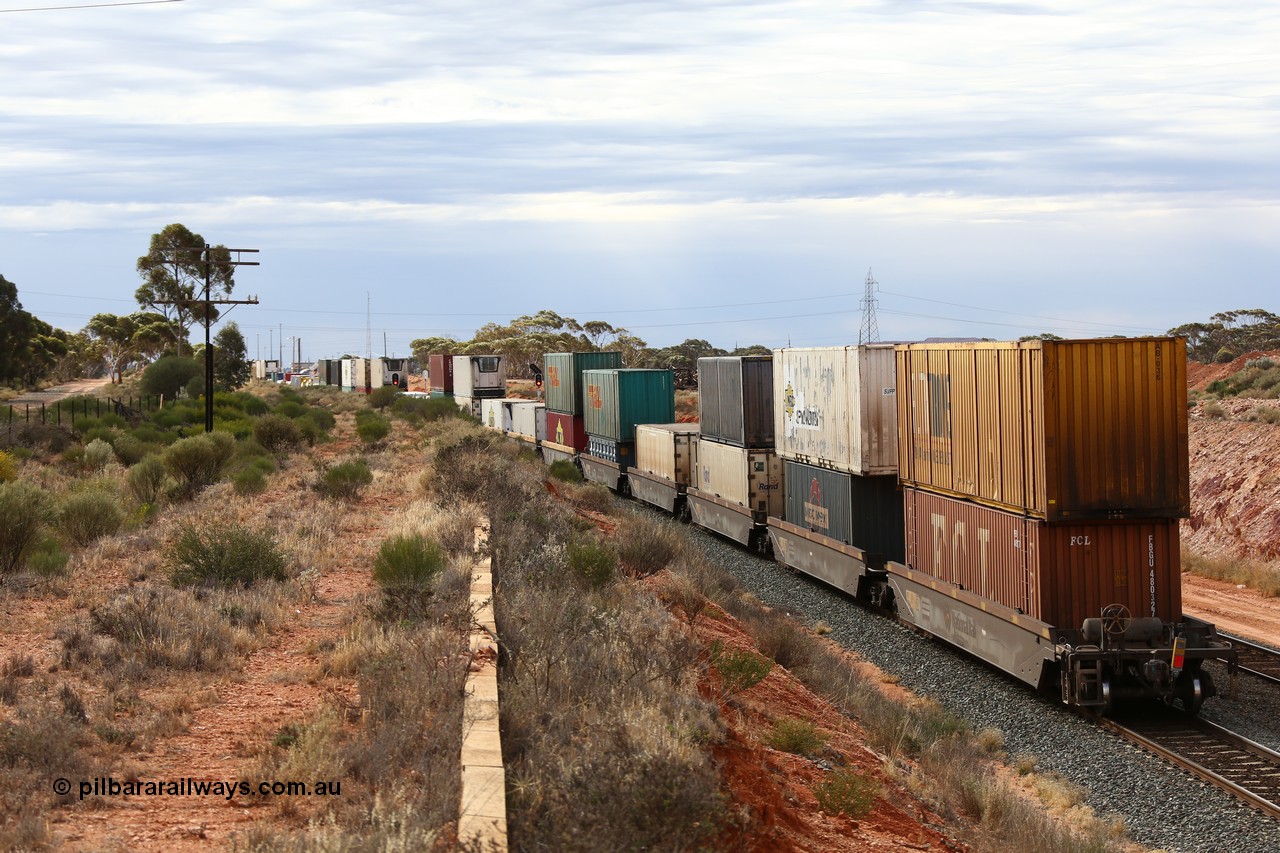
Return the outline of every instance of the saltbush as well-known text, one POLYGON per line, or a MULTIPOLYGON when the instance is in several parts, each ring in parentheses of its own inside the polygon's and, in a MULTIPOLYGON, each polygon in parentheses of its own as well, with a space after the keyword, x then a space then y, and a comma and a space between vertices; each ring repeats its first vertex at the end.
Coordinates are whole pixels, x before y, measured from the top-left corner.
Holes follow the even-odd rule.
POLYGON ((575 574, 593 588, 603 587, 613 580, 617 569, 617 555, 609 546, 601 542, 589 540, 581 542, 568 542, 566 553, 569 566, 575 574))
POLYGON ((213 432, 182 439, 167 448, 161 457, 168 471, 178 483, 180 496, 190 497, 218 480, 226 463, 234 452, 235 441, 229 434, 213 432))
POLYGON ((168 471, 163 461, 158 456, 148 456, 128 469, 125 478, 126 487, 139 506, 153 506, 157 504, 162 493, 168 476, 168 471))
POLYGON ((325 471, 316 488, 327 498, 351 500, 358 496, 360 489, 372 482, 373 477, 368 465, 362 458, 341 463, 325 471))
POLYGON ((270 535, 233 523, 216 523, 203 526, 187 525, 181 529, 169 549, 169 561, 172 569, 171 578, 175 586, 237 586, 248 587, 263 581, 282 581, 286 579, 286 559, 270 535))
POLYGON ((0 574, 12 573, 23 567, 26 557, 45 527, 53 521, 55 512, 52 498, 40 487, 20 481, 0 484, 0 536, 0 574))
POLYGON ((874 779, 852 769, 847 768, 832 771, 825 780, 814 787, 813 792, 821 808, 829 814, 843 814, 854 819, 862 818, 870 812, 880 792, 880 786, 874 779))
POLYGON ((393 386, 384 386, 372 390, 368 396, 368 403, 371 408, 380 410, 386 408, 392 404, 400 393, 398 389, 393 386))
POLYGON ((259 494, 265 491, 267 487, 266 477, 262 470, 255 466, 248 466, 237 471, 230 477, 235 493, 242 496, 259 494))
POLYGON ((390 431, 390 423, 386 418, 371 412, 369 416, 357 419, 356 431, 361 440, 367 445, 372 445, 387 437, 390 431))
POLYGON ((71 494, 63 501, 59 515, 59 527, 68 540, 76 545, 85 546, 104 536, 112 535, 119 531, 124 521, 124 514, 113 495, 97 489, 91 489, 71 494))
POLYGON ((91 471, 100 471, 115 458, 115 452, 111 444, 101 438, 95 438, 84 447, 83 462, 86 468, 91 471))
POLYGON ((584 478, 580 470, 576 467, 572 461, 565 459, 560 459, 552 462, 548 467, 548 473, 551 477, 565 482, 576 483, 582 482, 584 478))
POLYGON ((290 418, 281 414, 271 414, 259 417, 254 424, 253 433, 255 440, 263 447, 272 453, 281 454, 298 447, 303 442, 303 437, 296 423, 290 418))

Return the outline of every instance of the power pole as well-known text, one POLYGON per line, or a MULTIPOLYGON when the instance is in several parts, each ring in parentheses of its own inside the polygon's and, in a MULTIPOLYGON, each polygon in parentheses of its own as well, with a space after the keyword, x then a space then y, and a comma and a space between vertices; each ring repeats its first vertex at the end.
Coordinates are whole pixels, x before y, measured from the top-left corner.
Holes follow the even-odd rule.
MULTIPOLYGON (((246 300, 235 300, 225 299, 215 300, 211 298, 211 270, 213 263, 210 246, 206 243, 203 248, 204 280, 204 291, 202 299, 184 300, 157 304, 197 305, 202 303, 204 307, 205 351, 205 433, 213 432, 214 407, 213 402, 213 348, 210 336, 212 321, 212 305, 223 305, 258 304, 258 298, 251 296, 246 300)), ((236 253, 236 259, 225 262, 232 266, 260 265, 259 262, 239 260, 239 253, 257 253, 259 249, 226 249, 230 253, 236 253)))
POLYGON ((872 276, 870 268, 865 283, 864 296, 861 302, 863 316, 859 334, 858 345, 877 342, 879 338, 878 325, 876 315, 876 307, 877 301, 874 294, 878 284, 872 276))

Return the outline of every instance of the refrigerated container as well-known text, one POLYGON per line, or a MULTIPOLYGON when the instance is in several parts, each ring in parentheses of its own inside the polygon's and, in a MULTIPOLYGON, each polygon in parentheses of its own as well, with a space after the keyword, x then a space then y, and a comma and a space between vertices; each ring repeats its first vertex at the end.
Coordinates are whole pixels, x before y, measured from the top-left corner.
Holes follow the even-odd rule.
POLYGON ((895 476, 883 475, 865 477, 788 460, 783 460, 785 520, 794 525, 846 545, 851 545, 865 552, 870 564, 881 567, 886 560, 902 561, 904 555, 904 513, 903 496, 895 476))
POLYGON ((452 398, 457 406, 464 412, 469 414, 478 420, 482 420, 483 414, 482 405, 485 398, 455 395, 452 398))
POLYGON ((574 415, 584 415, 582 374, 587 369, 613 369, 622 368, 620 352, 601 352, 548 353, 544 355, 543 364, 545 401, 549 410, 574 415))
POLYGON ((772 450, 744 448, 700 438, 697 443, 696 476, 691 486, 703 493, 713 495, 762 515, 759 520, 764 521, 768 515, 781 516, 784 506, 784 487, 780 460, 772 450))
POLYGON ((860 346, 780 349, 773 352, 775 439, 777 453, 785 459, 862 475, 895 474, 898 466, 893 344, 872 344, 860 346))
POLYGON ((635 369, 592 369, 583 371, 584 424, 588 434, 623 442, 634 442, 636 425, 650 423, 669 423, 675 421, 674 400, 674 380, 671 370, 635 369))
POLYGON ((709 357, 698 359, 698 383, 701 436, 716 441, 754 448, 773 448, 775 425, 773 356, 754 356, 709 357))
POLYGON ((486 428, 505 433, 509 429, 505 405, 508 401, 503 398, 484 398, 480 399, 481 423, 486 428))
POLYGON ((544 403, 531 400, 509 400, 507 405, 509 412, 509 423, 508 430, 516 435, 542 442, 546 437, 546 411, 544 403))
POLYGON ((500 397, 505 396, 507 367, 505 357, 498 355, 464 355, 452 357, 454 395, 479 398, 500 397))
POLYGON ((904 484, 949 494, 1050 521, 1083 519, 1188 517, 1190 504, 1185 340, 1158 336, 1153 338, 899 345, 897 367, 900 478, 904 484))
POLYGON ((354 359, 349 357, 343 357, 341 361, 340 373, 341 377, 341 388, 347 391, 351 391, 355 389, 354 359))
POLYGON ((906 533, 906 563, 914 569, 1056 627, 1080 630, 1084 619, 1099 617, 1107 605, 1122 604, 1133 618, 1152 617, 1169 622, 1182 622, 1178 519, 1098 520, 1054 523, 939 494, 909 488, 904 490, 906 533))
POLYGON ((688 485, 691 481, 699 434, 699 424, 676 423, 672 424, 651 424, 636 426, 636 467, 639 471, 679 484, 688 485))

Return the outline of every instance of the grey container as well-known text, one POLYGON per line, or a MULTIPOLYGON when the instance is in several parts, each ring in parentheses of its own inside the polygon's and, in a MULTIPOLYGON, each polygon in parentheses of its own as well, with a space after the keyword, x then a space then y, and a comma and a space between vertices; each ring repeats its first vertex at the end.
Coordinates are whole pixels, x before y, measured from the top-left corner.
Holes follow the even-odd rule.
POLYGON ((621 369, 621 354, 615 351, 598 352, 548 353, 544 355, 543 364, 545 401, 549 411, 575 415, 584 415, 582 371, 593 369, 621 369))
POLYGON ((864 550, 876 565, 882 565, 885 560, 901 561, 905 558, 904 529, 905 510, 904 493, 898 488, 896 476, 861 476, 784 459, 784 489, 786 504, 786 521, 832 539, 864 550))
POLYGON ((771 356, 754 356, 707 357, 698 359, 698 379, 701 434, 703 438, 747 448, 773 448, 775 439, 774 390, 773 362, 771 356))

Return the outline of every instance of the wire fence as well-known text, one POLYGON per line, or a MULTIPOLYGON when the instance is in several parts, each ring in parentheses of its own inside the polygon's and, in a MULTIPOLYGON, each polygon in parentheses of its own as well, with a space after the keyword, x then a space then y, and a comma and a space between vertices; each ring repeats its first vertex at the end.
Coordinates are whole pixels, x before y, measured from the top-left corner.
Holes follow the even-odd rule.
POLYGON ((116 398, 94 398, 84 397, 45 403, 0 404, 6 411, 3 415, 6 427, 11 435, 16 426, 36 424, 72 427, 76 418, 91 417, 100 417, 104 414, 113 413, 128 419, 144 416, 148 412, 158 410, 163 404, 163 397, 147 395, 136 397, 132 396, 116 398))

